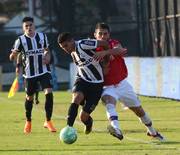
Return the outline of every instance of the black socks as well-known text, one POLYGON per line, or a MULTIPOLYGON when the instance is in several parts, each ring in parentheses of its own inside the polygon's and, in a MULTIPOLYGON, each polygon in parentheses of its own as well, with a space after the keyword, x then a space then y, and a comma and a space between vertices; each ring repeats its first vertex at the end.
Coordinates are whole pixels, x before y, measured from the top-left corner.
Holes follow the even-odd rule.
POLYGON ((31 101, 30 101, 26 99, 25 103, 25 107, 26 113, 25 111, 27 121, 31 121, 31 116, 33 104, 33 100, 31 101))
POLYGON ((78 107, 80 106, 74 103, 71 103, 70 108, 69 106, 67 121, 67 125, 72 126, 73 126, 75 120, 78 113, 78 107))
POLYGON ((46 96, 45 105, 46 117, 47 121, 50 121, 52 116, 53 106, 53 94, 51 93, 49 93, 44 96, 46 96))

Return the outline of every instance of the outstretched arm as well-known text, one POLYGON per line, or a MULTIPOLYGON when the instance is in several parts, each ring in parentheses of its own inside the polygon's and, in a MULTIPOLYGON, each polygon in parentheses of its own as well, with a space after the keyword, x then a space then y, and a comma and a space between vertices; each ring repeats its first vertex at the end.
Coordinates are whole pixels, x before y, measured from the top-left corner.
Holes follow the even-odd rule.
POLYGON ((123 56, 127 53, 127 49, 125 48, 112 48, 114 49, 110 49, 95 53, 93 57, 95 60, 101 60, 106 56, 114 55, 114 56, 118 55, 123 56))

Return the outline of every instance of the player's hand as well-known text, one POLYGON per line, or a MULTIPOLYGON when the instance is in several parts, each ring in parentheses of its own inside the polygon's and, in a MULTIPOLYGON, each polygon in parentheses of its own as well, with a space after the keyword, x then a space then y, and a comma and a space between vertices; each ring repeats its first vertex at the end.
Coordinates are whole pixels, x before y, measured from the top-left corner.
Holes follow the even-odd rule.
POLYGON ((43 64, 49 64, 50 62, 51 57, 50 59, 50 53, 47 51, 44 52, 44 54, 42 62, 43 60, 43 64))
POLYGON ((18 67, 17 66, 15 72, 16 70, 16 75, 19 75, 20 71, 20 68, 18 67))
POLYGON ((120 53, 118 53, 122 56, 125 56, 127 53, 127 48, 121 48, 120 51, 120 53))
POLYGON ((107 55, 107 51, 103 51, 99 52, 96 52, 93 56, 93 57, 96 61, 100 61, 107 55))
POLYGON ((11 51, 11 55, 10 53, 9 58, 11 61, 16 59, 18 53, 17 52, 17 51, 12 49, 11 51))

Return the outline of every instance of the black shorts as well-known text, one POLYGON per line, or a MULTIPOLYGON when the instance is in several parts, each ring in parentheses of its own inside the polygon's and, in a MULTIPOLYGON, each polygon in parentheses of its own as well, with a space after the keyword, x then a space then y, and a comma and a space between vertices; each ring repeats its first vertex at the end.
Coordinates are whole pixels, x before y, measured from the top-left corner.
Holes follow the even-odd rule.
POLYGON ((85 98, 83 104, 81 104, 83 107, 83 111, 84 111, 90 114, 95 108, 97 105, 101 97, 102 92, 103 88, 103 83, 91 83, 87 82, 80 78, 76 79, 76 80, 72 90, 74 92, 81 92, 83 93, 85 98))
POLYGON ((26 93, 28 96, 32 96, 36 91, 37 93, 37 86, 39 86, 40 85, 43 90, 46 88, 52 88, 53 84, 52 83, 52 78, 50 73, 45 73, 45 74, 32 78, 25 79, 25 87, 26 93))

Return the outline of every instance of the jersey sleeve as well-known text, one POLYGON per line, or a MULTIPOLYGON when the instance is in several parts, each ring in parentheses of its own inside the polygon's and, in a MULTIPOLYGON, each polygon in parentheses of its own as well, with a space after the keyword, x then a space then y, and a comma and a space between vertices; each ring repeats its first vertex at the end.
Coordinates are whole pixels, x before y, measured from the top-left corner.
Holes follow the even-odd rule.
POLYGON ((18 38, 15 42, 13 46, 13 49, 11 50, 14 50, 18 52, 21 52, 23 48, 22 45, 20 38, 18 38))
POLYGON ((93 39, 86 39, 79 41, 79 46, 83 49, 87 50, 92 49, 96 49, 97 47, 97 40, 93 39))

